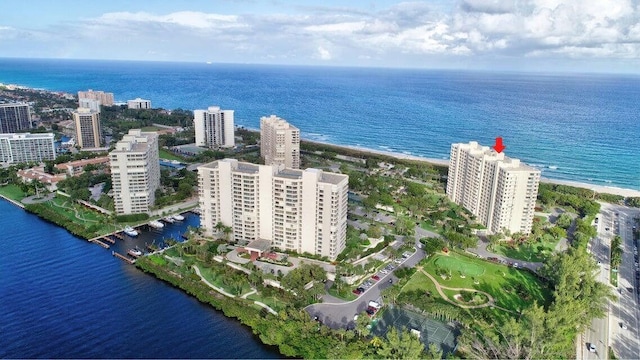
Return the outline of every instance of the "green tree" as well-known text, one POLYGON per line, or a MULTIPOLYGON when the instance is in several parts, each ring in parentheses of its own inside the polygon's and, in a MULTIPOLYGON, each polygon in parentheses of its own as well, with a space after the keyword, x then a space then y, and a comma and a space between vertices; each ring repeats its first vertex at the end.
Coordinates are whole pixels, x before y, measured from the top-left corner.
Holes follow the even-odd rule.
POLYGON ((391 359, 417 359, 422 357, 422 353, 424 349, 424 345, 417 336, 411 334, 408 330, 404 329, 400 332, 394 327, 391 328, 386 335, 386 341, 382 343, 380 348, 377 349, 376 354, 382 358, 391 359))

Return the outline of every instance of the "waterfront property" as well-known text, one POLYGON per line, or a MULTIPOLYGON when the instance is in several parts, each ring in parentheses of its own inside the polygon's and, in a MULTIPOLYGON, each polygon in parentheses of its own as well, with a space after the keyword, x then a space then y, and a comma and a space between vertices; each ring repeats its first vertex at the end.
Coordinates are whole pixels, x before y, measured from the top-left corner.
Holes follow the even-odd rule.
POLYGON ((151 109, 151 101, 149 100, 145 100, 140 98, 136 98, 136 99, 127 101, 127 105, 128 109, 151 109))
POLYGON ((0 163, 7 164, 26 162, 41 162, 45 160, 54 160, 56 156, 54 141, 54 134, 50 133, 36 134, 23 133, 21 134, 0 134, 0 163))
POLYGON ((109 153, 113 186, 115 208, 118 215, 140 213, 148 213, 155 202, 155 191, 160 187, 160 169, 158 151, 158 134, 150 132, 143 132, 138 129, 133 129, 116 144, 115 149, 109 153))
POLYGON ((223 159, 199 167, 200 205, 202 212, 201 225, 209 235, 217 234, 221 224, 232 229, 234 241, 245 245, 257 239, 269 240, 274 247, 301 253, 306 252, 335 259, 346 246, 348 176, 315 169, 297 170, 240 162, 234 159, 223 159))
POLYGON ((486 146, 481 146, 475 141, 468 144, 456 143, 451 146, 450 160, 446 193, 452 201, 463 206, 476 216, 481 223, 491 232, 495 233, 508 231, 514 233, 530 234, 534 215, 534 210, 540 178, 540 171, 523 164, 517 159, 506 157, 504 153, 498 153, 486 146))
POLYGON ((300 130, 286 121, 274 115, 260 118, 260 153, 266 165, 284 165, 286 168, 299 169, 300 165, 300 130))
POLYGON ((211 148, 217 148, 219 147, 226 148, 235 147, 234 110, 222 110, 217 106, 212 106, 205 110, 194 110, 194 118, 195 138, 197 146, 205 146, 211 148))
POLYGON ((95 91, 91 89, 87 91, 78 91, 78 99, 91 99, 100 101, 101 104, 105 106, 114 106, 114 97, 113 93, 101 91, 95 91))

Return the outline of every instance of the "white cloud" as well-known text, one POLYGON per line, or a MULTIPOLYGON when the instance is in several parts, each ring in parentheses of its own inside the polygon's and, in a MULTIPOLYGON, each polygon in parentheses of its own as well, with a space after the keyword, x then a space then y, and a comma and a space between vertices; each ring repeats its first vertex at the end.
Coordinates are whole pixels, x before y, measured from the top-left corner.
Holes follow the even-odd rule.
POLYGON ((188 11, 159 14, 147 12, 112 12, 98 17, 73 21, 46 29, 15 29, 0 25, 0 47, 21 46, 18 37, 33 51, 49 51, 54 48, 83 49, 85 58, 89 51, 95 51, 94 57, 104 57, 116 53, 144 59, 153 54, 154 59, 247 62, 276 61, 302 63, 327 62, 339 64, 360 64, 362 60, 374 65, 420 65, 415 59, 425 56, 437 56, 446 63, 448 59, 479 59, 508 58, 512 60, 537 58, 570 59, 586 58, 629 59, 640 58, 640 7, 637 0, 458 0, 446 10, 426 1, 402 2, 385 9, 359 10, 335 7, 299 7, 296 12, 260 14, 223 14, 188 11))

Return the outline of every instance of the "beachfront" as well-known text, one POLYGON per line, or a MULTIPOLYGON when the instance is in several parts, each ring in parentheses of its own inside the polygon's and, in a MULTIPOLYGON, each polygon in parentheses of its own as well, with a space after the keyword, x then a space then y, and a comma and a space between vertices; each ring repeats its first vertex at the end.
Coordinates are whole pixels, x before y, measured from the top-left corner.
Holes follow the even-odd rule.
MULTIPOLYGON (((405 160, 420 161, 441 166, 448 166, 450 160, 423 157, 401 153, 371 149, 363 147, 346 145, 337 145, 325 142, 302 139, 306 142, 332 146, 339 148, 342 148, 359 151, 367 153, 392 157, 398 159, 405 160)), ((600 193, 612 194, 627 197, 640 197, 640 190, 629 189, 625 188, 584 183, 574 181, 550 179, 545 177, 541 178, 541 183, 546 183, 560 185, 564 185, 587 189, 600 193)))

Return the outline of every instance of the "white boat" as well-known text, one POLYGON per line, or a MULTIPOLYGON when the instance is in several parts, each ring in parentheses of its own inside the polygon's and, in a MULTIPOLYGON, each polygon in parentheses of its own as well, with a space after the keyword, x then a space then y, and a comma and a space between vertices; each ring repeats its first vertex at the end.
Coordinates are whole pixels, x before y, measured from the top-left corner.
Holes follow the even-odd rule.
POLYGON ((128 250, 128 254, 134 256, 134 257, 138 257, 142 255, 143 254, 142 251, 136 248, 134 249, 130 249, 128 250))
POLYGON ((169 216, 167 217, 166 217, 162 220, 168 223, 174 223, 175 221, 176 220, 172 218, 174 217, 169 216))
POLYGON ((164 224, 161 222, 157 220, 154 220, 149 222, 149 226, 154 227, 152 228, 160 229, 164 227, 164 224))
POLYGON ((185 217, 180 214, 175 214, 177 215, 173 215, 172 218, 177 221, 183 221, 185 217))
POLYGON ((126 235, 133 237, 138 236, 138 231, 137 231, 133 228, 130 226, 126 226, 123 231, 126 235))

